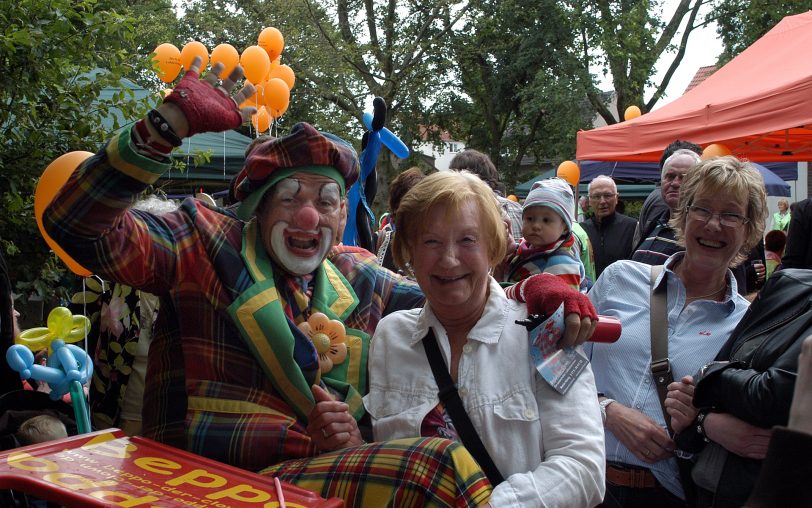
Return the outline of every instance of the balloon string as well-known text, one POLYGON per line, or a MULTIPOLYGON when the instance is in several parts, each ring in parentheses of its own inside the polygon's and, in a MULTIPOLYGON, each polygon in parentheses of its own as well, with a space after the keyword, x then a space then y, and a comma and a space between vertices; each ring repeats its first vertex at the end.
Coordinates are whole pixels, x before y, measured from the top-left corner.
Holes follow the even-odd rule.
POLYGON ((226 133, 227 132, 223 131, 223 179, 225 182, 226 178, 226 133))
MULTIPOLYGON (((84 333, 84 349, 90 360, 92 361, 93 356, 89 350, 89 337, 88 321, 83 321, 84 333)), ((89 420, 89 416, 86 409, 90 407, 90 392, 88 388, 86 399, 87 403, 85 407, 85 416, 87 424, 87 428, 84 433, 91 431, 89 420)), ((86 296, 87 288, 86 281, 88 277, 82 277, 82 291, 86 296)), ((87 317, 87 298, 83 298, 83 310, 82 315, 87 317)), ((86 396, 83 388, 81 391, 82 398, 86 396)), ((102 293, 103 295, 104 286, 102 283, 102 293)), ((88 384, 92 381, 88 378, 88 384)))

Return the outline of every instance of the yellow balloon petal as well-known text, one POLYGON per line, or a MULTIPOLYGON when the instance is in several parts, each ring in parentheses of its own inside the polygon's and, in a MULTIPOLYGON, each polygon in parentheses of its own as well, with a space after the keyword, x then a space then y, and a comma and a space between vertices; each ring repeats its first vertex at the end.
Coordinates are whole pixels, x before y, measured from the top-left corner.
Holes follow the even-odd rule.
POLYGON ((342 343, 346 341, 345 329, 344 324, 337 320, 330 320, 325 328, 324 333, 328 335, 331 339, 331 343, 342 343))
POLYGON ((329 318, 325 314, 318 312, 312 314, 308 320, 312 329, 314 333, 322 332, 329 322, 329 318))

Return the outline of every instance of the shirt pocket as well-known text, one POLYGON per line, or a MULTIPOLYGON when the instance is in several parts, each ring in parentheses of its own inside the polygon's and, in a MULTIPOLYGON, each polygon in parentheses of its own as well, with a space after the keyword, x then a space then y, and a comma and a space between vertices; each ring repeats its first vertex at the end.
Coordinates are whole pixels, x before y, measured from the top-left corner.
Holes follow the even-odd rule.
POLYGON ((535 395, 532 390, 526 389, 521 389, 514 392, 502 400, 494 404, 493 411, 498 418, 509 422, 535 422, 539 420, 539 410, 535 395))
POLYGON ((419 436, 422 421, 432 408, 437 404, 436 395, 421 394, 410 392, 388 391, 375 391, 364 397, 364 406, 372 417, 374 437, 376 441, 396 439, 419 436))

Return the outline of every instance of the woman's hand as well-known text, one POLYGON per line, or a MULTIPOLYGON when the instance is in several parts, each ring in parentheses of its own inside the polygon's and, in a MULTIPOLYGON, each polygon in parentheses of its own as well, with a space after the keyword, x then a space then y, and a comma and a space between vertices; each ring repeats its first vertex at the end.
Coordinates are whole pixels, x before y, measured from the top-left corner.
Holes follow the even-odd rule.
POLYGON ((668 391, 664 405, 668 413, 671 417, 671 422, 672 430, 676 433, 681 432, 692 424, 697 417, 698 411, 692 404, 694 389, 693 377, 689 376, 684 376, 681 380, 670 383, 667 387, 668 391))
POLYGON ((318 449, 322 451, 331 451, 360 445, 364 443, 356 421, 349 413, 347 404, 334 400, 330 394, 319 386, 315 385, 310 388, 317 403, 308 416, 307 430, 318 449))
POLYGON ((626 407, 616 401, 606 407, 606 428, 610 431, 641 461, 651 464, 672 457, 675 445, 663 427, 643 413, 634 409, 626 407))
POLYGON ((240 104, 253 95, 254 87, 249 83, 232 97, 230 93, 237 83, 243 76, 243 69, 238 64, 233 72, 217 86, 217 82, 224 67, 222 63, 217 63, 203 79, 199 79, 200 66, 203 60, 197 56, 178 84, 166 98, 158 110, 181 139, 202 132, 220 132, 238 127, 256 111, 255 107, 238 108, 240 104))
POLYGON ((709 413, 704 420, 704 426, 706 437, 719 444, 729 451, 745 458, 761 460, 765 458, 771 436, 772 431, 754 426, 726 413, 709 413))

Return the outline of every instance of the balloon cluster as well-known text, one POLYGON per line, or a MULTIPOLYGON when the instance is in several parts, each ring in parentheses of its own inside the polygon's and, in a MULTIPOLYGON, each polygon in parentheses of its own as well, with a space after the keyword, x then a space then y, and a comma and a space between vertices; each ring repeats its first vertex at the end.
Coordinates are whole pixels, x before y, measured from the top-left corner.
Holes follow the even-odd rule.
MULTIPOLYGON (((281 54, 284 48, 284 38, 280 31, 272 26, 263 29, 259 35, 257 44, 246 48, 241 54, 230 44, 219 44, 209 55, 207 47, 198 41, 188 42, 181 51, 171 43, 160 44, 153 53, 153 64, 159 78, 165 83, 172 83, 178 76, 182 68, 187 70, 198 55, 203 60, 201 68, 205 68, 210 61, 212 67, 221 62, 225 68, 220 76, 228 76, 239 63, 244 70, 246 80, 254 85, 256 93, 239 106, 243 107, 250 105, 257 108, 257 113, 252 116, 252 123, 258 132, 267 131, 273 120, 282 116, 288 109, 290 98, 290 91, 295 83, 295 74, 288 65, 281 64, 281 54)), ((169 89, 162 94, 172 93, 169 89)))

